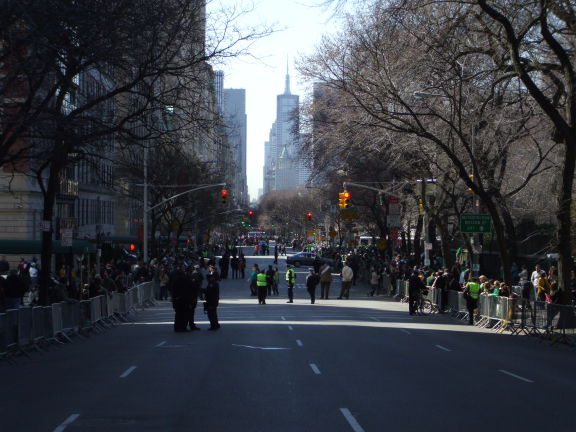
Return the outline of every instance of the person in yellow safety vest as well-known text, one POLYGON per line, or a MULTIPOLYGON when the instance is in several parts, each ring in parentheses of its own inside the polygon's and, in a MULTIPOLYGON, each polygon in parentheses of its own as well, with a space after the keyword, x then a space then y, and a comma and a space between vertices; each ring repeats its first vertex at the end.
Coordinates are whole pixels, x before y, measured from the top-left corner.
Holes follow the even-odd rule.
POLYGON ((295 270, 294 270, 292 265, 288 265, 288 269, 286 273, 286 278, 288 289, 288 299, 287 303, 293 303, 293 292, 294 286, 296 279, 296 275, 295 270))
POLYGON ((474 312, 478 307, 478 302, 480 295, 480 285, 478 277, 473 277, 471 281, 466 283, 464 291, 464 297, 466 301, 469 315, 469 324, 474 326, 474 312))
POLYGON ((257 277, 257 288, 258 300, 259 304, 266 304, 265 300, 266 300, 268 286, 267 277, 263 268, 262 268, 258 274, 257 277))

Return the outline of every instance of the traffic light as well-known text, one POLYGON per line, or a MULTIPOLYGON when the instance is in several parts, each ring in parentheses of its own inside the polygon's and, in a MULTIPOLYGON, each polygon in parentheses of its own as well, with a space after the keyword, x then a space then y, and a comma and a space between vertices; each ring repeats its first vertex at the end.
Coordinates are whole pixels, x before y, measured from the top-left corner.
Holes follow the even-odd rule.
POLYGON ((419 214, 424 214, 425 212, 423 201, 424 200, 420 199, 419 198, 418 203, 419 214))
POLYGON ((227 202, 228 191, 226 189, 222 189, 221 192, 221 200, 222 204, 226 204, 227 202))
POLYGON ((129 246, 130 251, 135 251, 136 247, 134 243, 131 243, 129 246))
POLYGON ((350 202, 351 198, 351 194, 346 190, 345 189, 343 193, 344 197, 344 207, 342 208, 349 208, 351 203, 350 202))
POLYGON ((306 217, 308 221, 312 221, 312 216, 313 216, 312 212, 309 211, 306 215, 306 217))
POLYGON ((346 190, 342 191, 344 192, 339 193, 339 207, 342 208, 349 208, 350 206, 350 200, 351 196, 349 192, 346 190))

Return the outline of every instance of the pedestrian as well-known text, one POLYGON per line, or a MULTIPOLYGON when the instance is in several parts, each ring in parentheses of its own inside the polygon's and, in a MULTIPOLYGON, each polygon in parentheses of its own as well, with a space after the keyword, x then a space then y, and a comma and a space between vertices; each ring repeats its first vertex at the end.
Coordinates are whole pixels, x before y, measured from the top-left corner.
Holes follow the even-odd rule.
POLYGON ((237 279, 238 277, 239 258, 235 255, 233 255, 230 261, 230 267, 232 271, 232 279, 237 279))
POLYGON ((174 332, 188 332, 187 327, 189 320, 189 300, 191 297, 191 284, 189 279, 185 273, 183 265, 177 265, 175 270, 170 275, 169 288, 172 295, 172 302, 175 313, 174 324, 174 332))
POLYGON ((373 266, 371 269, 371 276, 370 280, 371 290, 368 294, 368 296, 374 296, 375 293, 378 287, 379 279, 379 275, 375 268, 373 266))
POLYGON ((274 247, 274 264, 278 264, 278 246, 277 243, 274 247))
POLYGON ((321 295, 321 299, 329 300, 329 292, 332 279, 332 275, 331 272, 332 268, 328 263, 324 263, 320 270, 320 277, 321 295))
POLYGON ((292 265, 288 264, 287 267, 286 277, 287 287, 288 299, 287 303, 293 303, 293 296, 294 286, 296 279, 296 274, 294 270, 292 265))
POLYGON ((537 280, 537 292, 536 296, 537 300, 541 301, 545 301, 546 299, 546 294, 550 295, 551 288, 550 283, 546 274, 543 270, 540 274, 539 278, 537 280))
POLYGON ((221 327, 218 321, 217 310, 219 303, 219 286, 220 276, 215 266, 210 266, 207 278, 207 285, 205 297, 206 299, 204 307, 209 319, 210 325, 208 330, 213 331, 220 329, 221 327))
POLYGON ((242 251, 241 251, 239 256, 238 259, 238 267, 240 274, 241 279, 245 280, 245 275, 246 261, 245 257, 242 251))
POLYGON ((230 258, 227 251, 225 251, 219 262, 220 269, 220 274, 222 279, 227 279, 228 275, 230 260, 230 258))
POLYGON ((315 304, 315 294, 316 288, 320 280, 319 276, 318 275, 314 270, 314 268, 309 268, 309 273, 307 276, 306 280, 306 284, 307 290, 310 296, 311 302, 311 304, 315 304))
POLYGON ((419 272, 415 269, 410 276, 408 280, 409 307, 409 314, 413 315, 417 312, 418 302, 420 298, 421 291, 426 288, 419 276, 419 272))
POLYGON ((339 296, 337 299, 349 298, 349 292, 353 279, 354 275, 353 271, 349 264, 347 260, 342 269, 341 274, 341 291, 339 296))
POLYGON ((262 305, 262 304, 266 304, 266 298, 268 287, 266 274, 263 267, 257 275, 256 285, 257 284, 258 303, 262 305))
POLYGON ((466 302, 469 316, 469 324, 472 325, 474 324, 474 315, 475 311, 478 307, 478 301, 480 294, 480 289, 479 278, 473 277, 471 281, 466 283, 464 291, 464 298, 466 302))
POLYGON ((534 298, 537 302, 538 298, 538 294, 537 296, 538 290, 538 280, 540 276, 543 271, 540 265, 536 263, 535 269, 532 273, 530 279, 531 282, 533 287, 534 298))
POLYGON ((273 294, 277 296, 279 295, 279 292, 278 288, 279 284, 279 272, 278 267, 275 267, 274 269, 273 284, 272 286, 273 294))
POLYGON ((440 270, 437 272, 438 274, 432 285, 436 289, 440 291, 440 306, 438 312, 442 314, 445 313, 448 306, 448 272, 446 268, 445 271, 440 270))
POLYGON ((250 285, 251 296, 256 296, 257 294, 257 277, 260 272, 257 264, 255 264, 252 268, 251 274, 249 279, 250 285))
POLYGON ((267 295, 270 296, 272 295, 274 279, 274 273, 275 273, 272 265, 269 265, 267 270, 266 273, 267 291, 267 295))

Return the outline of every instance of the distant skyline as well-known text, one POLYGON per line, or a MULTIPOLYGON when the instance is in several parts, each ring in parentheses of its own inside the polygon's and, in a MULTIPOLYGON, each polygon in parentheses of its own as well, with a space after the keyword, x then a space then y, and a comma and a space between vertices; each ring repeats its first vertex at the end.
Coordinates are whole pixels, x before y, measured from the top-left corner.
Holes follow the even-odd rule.
POLYGON ((258 199, 258 190, 262 188, 264 155, 264 144, 267 139, 276 114, 276 96, 284 92, 287 62, 289 67, 292 94, 299 95, 301 101, 311 94, 311 86, 306 86, 296 72, 294 63, 299 55, 312 53, 323 34, 334 29, 335 20, 331 20, 330 12, 322 8, 313 6, 315 0, 311 0, 308 4, 296 1, 263 0, 252 2, 233 0, 215 0, 215 4, 221 3, 225 7, 242 4, 247 5, 254 4, 253 11, 242 17, 241 21, 236 24, 240 27, 262 24, 273 25, 281 30, 255 43, 251 49, 252 57, 230 59, 226 65, 219 65, 214 68, 224 70, 224 88, 246 88, 246 108, 248 124, 247 138, 248 146, 248 188, 251 199, 258 199))

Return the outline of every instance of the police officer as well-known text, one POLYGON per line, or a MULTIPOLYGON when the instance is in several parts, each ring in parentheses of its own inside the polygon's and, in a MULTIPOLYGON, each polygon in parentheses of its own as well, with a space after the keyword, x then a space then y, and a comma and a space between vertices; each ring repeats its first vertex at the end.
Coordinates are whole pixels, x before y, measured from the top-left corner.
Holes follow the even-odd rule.
POLYGON ((412 315, 416 314, 417 310, 418 302, 422 290, 426 288, 419 276, 419 272, 415 269, 410 276, 408 280, 409 306, 409 314, 412 315))
POLYGON ((195 325, 194 319, 196 306, 197 306, 198 298, 200 295, 202 282, 204 278, 200 271, 200 265, 195 265, 193 270, 190 276, 191 292, 191 296, 189 310, 189 325, 191 330, 200 330, 200 328, 195 325))
POLYGON ((471 281, 466 284, 464 291, 464 297, 466 301, 469 315, 469 324, 474 326, 474 312, 478 307, 478 300, 480 296, 480 289, 479 278, 473 277, 471 281))
POLYGON ((294 286, 296 279, 296 274, 294 270, 292 265, 288 265, 287 267, 288 267, 286 274, 286 280, 288 288, 288 299, 287 303, 293 303, 293 292, 294 286))
POLYGON ((265 272, 263 268, 262 268, 258 274, 257 277, 257 288, 258 300, 259 304, 266 304, 265 300, 266 300, 267 293, 268 287, 267 277, 265 272))
POLYGON ((210 327, 208 330, 214 331, 220 329, 221 327, 218 321, 217 312, 217 308, 219 304, 219 286, 220 276, 214 264, 209 269, 207 276, 207 285, 205 297, 205 310, 207 313, 210 323, 210 327))
POLYGON ((191 292, 190 281, 184 271, 184 265, 178 265, 175 270, 171 273, 169 281, 169 287, 172 294, 172 301, 175 312, 174 325, 174 332, 188 332, 187 327, 189 319, 189 311, 191 292))

